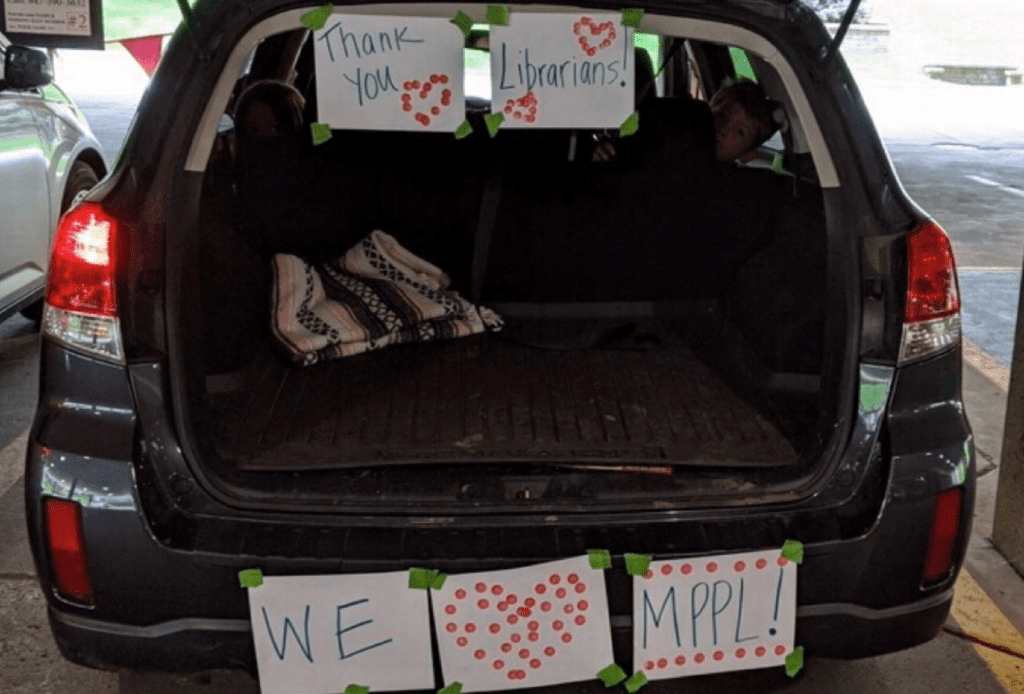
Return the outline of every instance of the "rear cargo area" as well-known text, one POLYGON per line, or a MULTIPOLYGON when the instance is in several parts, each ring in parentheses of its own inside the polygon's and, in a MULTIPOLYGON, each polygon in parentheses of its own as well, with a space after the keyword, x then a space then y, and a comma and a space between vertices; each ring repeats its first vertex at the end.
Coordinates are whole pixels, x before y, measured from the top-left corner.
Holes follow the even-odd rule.
MULTIPOLYGON (((509 321, 505 335, 483 334, 463 339, 394 347, 303 369, 287 365, 268 345, 236 381, 237 390, 211 395, 218 420, 218 451, 223 460, 244 470, 284 471, 357 467, 365 464, 500 461, 532 463, 556 461, 612 465, 663 465, 681 461, 691 465, 781 465, 796 461, 797 451, 776 424, 741 397, 688 347, 686 325, 679 319, 642 318, 609 326, 608 321, 556 320, 509 321), (577 349, 572 346, 603 338, 606 345, 577 349)), ((224 380, 212 379, 214 389, 224 380)))
POLYGON ((200 315, 187 349, 204 376, 194 380, 190 398, 208 469, 237 484, 273 494, 273 479, 306 480, 309 494, 353 492, 344 480, 376 479, 366 498, 420 497, 472 472, 480 481, 565 467, 621 472, 601 483, 610 494, 665 490, 701 476, 737 474, 719 489, 746 489, 766 474, 807 474, 830 434, 818 420, 836 394, 821 391, 826 320, 826 225, 821 191, 812 178, 764 167, 715 164, 712 115, 704 102, 666 97, 644 107, 642 128, 611 163, 596 164, 579 152, 580 143, 595 140, 585 131, 511 131, 489 138, 480 111, 469 114, 477 130, 461 142, 444 134, 342 131, 315 148, 303 137, 237 141, 235 157, 214 158, 207 172, 196 258, 200 315), (376 228, 394 236, 406 250, 444 270, 458 294, 503 316, 505 329, 451 340, 397 345, 306 367, 297 365, 271 337, 272 258, 283 252, 315 264, 339 257, 376 228))

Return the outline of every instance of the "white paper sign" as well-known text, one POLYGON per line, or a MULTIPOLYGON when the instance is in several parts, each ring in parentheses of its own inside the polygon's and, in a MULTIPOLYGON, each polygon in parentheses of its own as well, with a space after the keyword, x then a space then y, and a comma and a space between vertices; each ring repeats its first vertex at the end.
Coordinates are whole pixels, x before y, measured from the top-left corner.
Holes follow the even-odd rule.
POLYGON ((248 591, 261 690, 265 694, 337 694, 351 684, 367 685, 374 691, 429 689, 434 687, 427 591, 408 589, 408 572, 320 576, 264 577, 264 584, 248 591))
POLYGON ((778 549, 695 559, 653 562, 645 577, 634 577, 634 663, 650 680, 784 665, 786 656, 793 651, 796 603, 796 564, 781 557, 778 549))
POLYGON ((90 11, 89 0, 46 0, 42 3, 38 0, 4 0, 6 31, 10 33, 22 33, 89 37, 91 33, 90 11))
POLYGON ((315 52, 318 107, 318 120, 336 129, 351 129, 453 131, 465 120, 463 77, 463 34, 449 20, 434 18, 371 16, 333 14, 315 35, 315 52))
POLYGON ((562 14, 514 13, 507 26, 491 26, 490 42, 492 93, 492 113, 505 113, 503 127, 618 128, 634 109, 634 81, 633 30, 620 24, 621 15, 600 13, 562 14))
POLYGON ((449 576, 441 591, 432 591, 432 605, 442 667, 446 685, 458 680, 466 692, 527 688, 592 679, 613 661, 610 626, 603 572, 590 567, 586 556, 511 570, 449 576))

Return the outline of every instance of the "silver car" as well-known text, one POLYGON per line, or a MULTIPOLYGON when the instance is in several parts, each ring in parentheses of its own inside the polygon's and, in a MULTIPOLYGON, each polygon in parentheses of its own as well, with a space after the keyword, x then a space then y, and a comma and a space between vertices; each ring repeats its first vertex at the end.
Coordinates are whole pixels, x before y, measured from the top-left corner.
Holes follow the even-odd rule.
POLYGON ((53 71, 49 57, 42 51, 12 44, 0 33, 0 196, 0 321, 17 312, 38 321, 41 311, 52 234, 59 218, 83 192, 93 187, 106 172, 100 144, 93 135, 81 111, 66 94, 52 83, 53 71))

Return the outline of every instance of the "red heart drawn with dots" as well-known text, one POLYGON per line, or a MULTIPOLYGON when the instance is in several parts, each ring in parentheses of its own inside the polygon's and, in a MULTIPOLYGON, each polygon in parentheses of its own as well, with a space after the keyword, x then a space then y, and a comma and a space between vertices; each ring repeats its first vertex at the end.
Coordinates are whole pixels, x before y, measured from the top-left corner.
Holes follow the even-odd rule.
POLYGON ((501 673, 511 683, 530 686, 530 679, 574 647, 585 648, 585 642, 577 646, 576 636, 591 618, 587 580, 602 580, 600 576, 586 578, 575 572, 554 572, 545 580, 541 580, 524 591, 505 586, 501 581, 489 582, 478 580, 466 587, 457 588, 444 604, 442 632, 459 650, 485 667, 501 673))
POLYGON ((614 22, 608 21, 598 24, 591 17, 585 16, 573 24, 573 32, 581 49, 590 57, 595 56, 598 51, 611 47, 617 36, 614 22), (590 43, 592 38, 595 43, 590 43))
POLYGON ((402 110, 407 113, 414 113, 413 118, 424 127, 428 127, 431 123, 432 119, 440 115, 444 109, 451 105, 453 93, 451 89, 446 86, 449 81, 449 76, 445 74, 431 74, 428 78, 421 81, 414 79, 403 82, 403 88, 401 96, 402 110))
POLYGON ((519 98, 507 100, 503 110, 506 116, 510 116, 516 120, 520 120, 530 124, 536 121, 539 103, 536 97, 532 91, 528 91, 526 94, 519 98))

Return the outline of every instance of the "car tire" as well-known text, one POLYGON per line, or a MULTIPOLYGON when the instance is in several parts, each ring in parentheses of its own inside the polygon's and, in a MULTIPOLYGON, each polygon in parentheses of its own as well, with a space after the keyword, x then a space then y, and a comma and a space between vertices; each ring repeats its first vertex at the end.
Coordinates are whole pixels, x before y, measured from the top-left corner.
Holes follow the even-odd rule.
MULTIPOLYGON (((78 160, 73 165, 69 174, 62 198, 60 211, 61 217, 99 182, 99 177, 90 165, 78 160)), ((20 310, 22 316, 34 322, 37 326, 41 323, 43 306, 43 300, 41 299, 20 310)))

